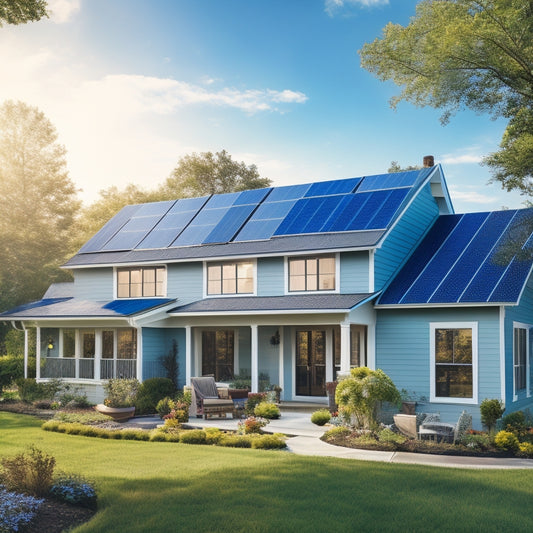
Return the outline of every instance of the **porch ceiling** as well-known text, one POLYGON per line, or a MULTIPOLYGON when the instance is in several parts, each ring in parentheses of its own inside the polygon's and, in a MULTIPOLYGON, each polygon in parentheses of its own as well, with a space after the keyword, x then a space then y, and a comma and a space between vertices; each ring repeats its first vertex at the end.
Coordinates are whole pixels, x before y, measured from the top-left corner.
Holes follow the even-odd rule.
POLYGON ((241 297, 211 298, 205 299, 171 309, 167 313, 174 316, 209 313, 240 313, 245 312, 264 313, 284 311, 289 312, 315 311, 319 313, 329 312, 348 312, 358 306, 374 298, 379 293, 363 293, 361 294, 328 294, 296 295, 265 297, 241 297))

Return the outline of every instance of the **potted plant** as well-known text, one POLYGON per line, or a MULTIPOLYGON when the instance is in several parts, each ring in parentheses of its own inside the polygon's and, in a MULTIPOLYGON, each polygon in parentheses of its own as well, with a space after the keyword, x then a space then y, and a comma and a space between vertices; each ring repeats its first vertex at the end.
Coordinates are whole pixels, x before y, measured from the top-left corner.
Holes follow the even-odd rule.
POLYGON ((135 407, 134 403, 140 384, 137 379, 110 379, 103 386, 106 393, 106 397, 103 404, 96 404, 96 410, 101 413, 110 416, 117 421, 126 421, 134 415, 135 411, 135 407))

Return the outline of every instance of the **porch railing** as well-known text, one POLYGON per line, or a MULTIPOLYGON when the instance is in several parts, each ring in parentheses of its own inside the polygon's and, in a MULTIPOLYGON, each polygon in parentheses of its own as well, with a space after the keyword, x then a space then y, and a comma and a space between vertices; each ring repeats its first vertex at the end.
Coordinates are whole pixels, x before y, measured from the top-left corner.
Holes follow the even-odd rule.
MULTIPOLYGON (((67 358, 49 357, 47 358, 42 358, 43 364, 41 368, 41 377, 45 378, 74 379, 95 379, 95 359, 91 358, 67 358)), ((136 378, 137 359, 100 359, 100 379, 122 378, 129 379, 136 378)))

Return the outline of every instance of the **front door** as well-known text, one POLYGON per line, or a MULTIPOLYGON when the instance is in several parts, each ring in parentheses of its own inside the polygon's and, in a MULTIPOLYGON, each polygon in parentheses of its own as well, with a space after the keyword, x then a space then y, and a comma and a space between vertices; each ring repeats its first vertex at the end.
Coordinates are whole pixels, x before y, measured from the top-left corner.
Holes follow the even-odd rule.
POLYGON ((202 331, 202 375, 210 375, 214 376, 216 381, 228 381, 233 379, 234 363, 234 330, 218 330, 214 331, 202 331))
POLYGON ((327 339, 325 330, 296 330, 296 396, 326 396, 326 341, 327 339))

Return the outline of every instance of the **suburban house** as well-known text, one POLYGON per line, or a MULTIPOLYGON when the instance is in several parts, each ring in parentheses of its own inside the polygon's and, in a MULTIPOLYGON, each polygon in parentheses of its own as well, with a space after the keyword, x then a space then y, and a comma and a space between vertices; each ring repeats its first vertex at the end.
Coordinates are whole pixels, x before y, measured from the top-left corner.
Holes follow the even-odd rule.
POLYGON ((383 369, 399 387, 416 397, 420 410, 442 413, 440 418, 454 421, 465 408, 479 427, 479 405, 484 398, 502 398, 509 412, 533 406, 530 330, 533 326, 533 291, 531 245, 533 210, 508 210, 488 213, 454 214, 441 167, 430 161, 420 170, 238 192, 129 206, 118 213, 63 266, 74 274, 74 283, 53 284, 42 299, 1 314, 0 319, 20 328, 37 328, 37 379, 63 378, 83 386, 92 401, 103 399, 102 380, 117 377, 145 379, 165 375, 159 359, 177 344, 181 384, 189 383, 191 377, 210 374, 218 381, 230 381, 236 375, 251 377, 252 392, 270 384, 282 387, 282 401, 326 401, 326 384, 357 365, 383 369))

